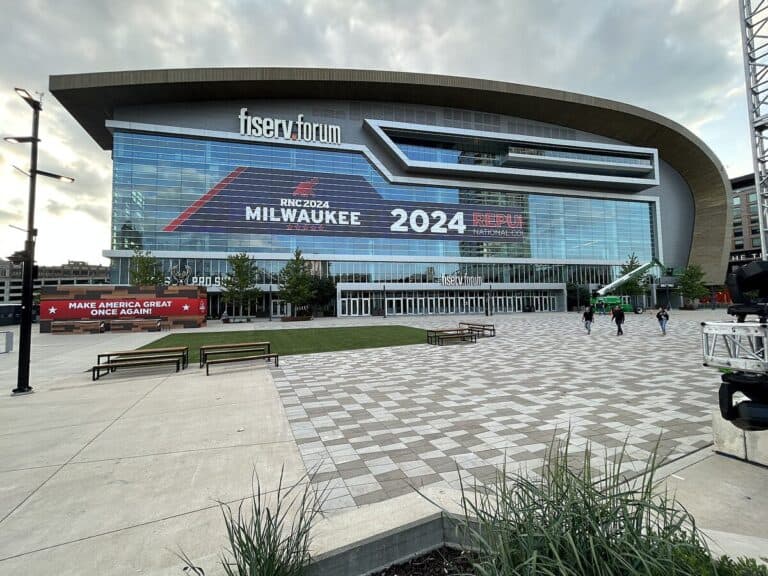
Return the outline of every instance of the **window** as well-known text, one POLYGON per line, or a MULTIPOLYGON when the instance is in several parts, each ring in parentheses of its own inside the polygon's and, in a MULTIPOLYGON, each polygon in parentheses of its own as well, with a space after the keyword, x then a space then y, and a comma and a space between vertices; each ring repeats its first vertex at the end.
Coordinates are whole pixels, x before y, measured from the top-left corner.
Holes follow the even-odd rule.
POLYGON ((750 227, 750 234, 754 235, 760 233, 759 226, 760 225, 755 225, 750 227))
POLYGON ((751 203, 756 203, 757 201, 757 194, 755 193, 750 193, 748 196, 748 202, 751 203))
POLYGON ((737 196, 736 196, 732 198, 732 205, 735 206, 740 206, 741 204, 741 197, 737 196))
POLYGON ((759 237, 755 237, 757 238, 752 238, 751 243, 752 247, 755 248, 760 248, 761 246, 761 241, 759 237))
POLYGON ((743 240, 738 240, 734 242, 734 249, 736 250, 740 250, 744 249, 744 244, 743 240))
POLYGON ((741 228, 734 228, 733 232, 733 236, 736 237, 743 237, 743 229, 741 228))

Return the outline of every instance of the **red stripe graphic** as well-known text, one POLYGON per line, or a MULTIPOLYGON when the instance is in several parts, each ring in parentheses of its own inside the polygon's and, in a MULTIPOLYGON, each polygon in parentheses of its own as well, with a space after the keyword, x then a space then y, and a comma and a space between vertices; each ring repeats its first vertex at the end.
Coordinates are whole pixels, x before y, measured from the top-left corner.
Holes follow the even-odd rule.
POLYGON ((162 231, 173 232, 188 219, 207 203, 223 189, 242 173, 247 168, 243 167, 238 167, 205 194, 199 198, 193 203, 182 213, 167 225, 162 231))

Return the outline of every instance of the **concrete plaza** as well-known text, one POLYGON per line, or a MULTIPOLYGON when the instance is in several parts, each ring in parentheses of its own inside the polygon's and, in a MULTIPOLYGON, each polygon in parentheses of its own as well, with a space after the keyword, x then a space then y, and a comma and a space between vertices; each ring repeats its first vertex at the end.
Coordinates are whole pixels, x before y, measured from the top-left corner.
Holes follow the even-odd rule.
MULTIPOLYGON (((591 336, 585 335, 577 314, 524 314, 492 317, 499 335, 470 344, 439 347, 424 345, 284 357, 278 369, 259 366, 220 367, 207 378, 195 365, 179 373, 164 369, 110 374, 93 384, 87 371, 99 352, 137 347, 158 338, 159 334, 34 335, 32 381, 36 393, 21 397, 0 396, 0 574, 183 574, 175 552, 183 548, 211 575, 224 542, 224 527, 217 501, 235 504, 252 493, 252 473, 257 473, 264 489, 275 490, 281 469, 287 484, 301 479, 309 468, 328 493, 327 516, 318 527, 316 552, 365 536, 360 526, 372 533, 398 518, 404 522, 427 504, 413 491, 416 486, 453 495, 459 479, 488 481, 499 467, 536 469, 553 432, 570 428, 573 447, 578 451, 591 443, 596 466, 627 441, 627 472, 644 460, 660 438, 660 453, 672 459, 684 456, 670 481, 703 526, 717 533, 727 550, 746 554, 762 549, 768 534, 762 521, 768 506, 765 469, 709 455, 711 409, 716 406, 717 371, 701 367, 699 324, 704 319, 726 319, 722 311, 673 314, 668 336, 662 338, 652 314, 629 316, 624 337, 616 337, 607 317, 599 317, 591 336)), ((392 324, 432 327, 456 325, 457 317, 318 319, 310 327, 392 324)), ((17 354, 0 354, 0 381, 10 390, 15 384, 17 354)), ((207 330, 283 329, 300 326, 261 321, 231 326, 214 323, 207 330)))

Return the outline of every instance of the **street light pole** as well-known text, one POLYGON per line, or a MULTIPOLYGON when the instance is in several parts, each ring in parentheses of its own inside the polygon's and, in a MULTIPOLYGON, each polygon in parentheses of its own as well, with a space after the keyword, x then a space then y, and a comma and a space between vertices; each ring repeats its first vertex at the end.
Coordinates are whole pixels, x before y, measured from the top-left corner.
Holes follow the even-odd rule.
POLYGON ((34 219, 38 152, 39 117, 41 109, 41 103, 37 100, 24 98, 33 109, 33 121, 31 147, 31 157, 29 179, 29 198, 27 230, 27 238, 25 243, 22 286, 22 302, 17 383, 17 387, 11 392, 15 394, 25 394, 33 391, 29 383, 29 370, 30 366, 33 295, 33 273, 36 232, 34 225, 34 219))
POLYGON ((67 182, 73 182, 74 179, 38 169, 39 116, 42 109, 41 101, 35 99, 27 90, 16 88, 17 93, 33 110, 33 117, 32 136, 20 137, 6 137, 5 140, 12 143, 31 143, 30 169, 28 173, 22 170, 29 178, 28 220, 26 229, 27 235, 24 251, 22 278, 22 300, 19 353, 17 377, 17 387, 12 390, 13 395, 27 394, 33 391, 29 383, 29 372, 31 356, 31 335, 33 315, 33 300, 34 280, 33 273, 35 258, 35 246, 37 231, 34 226, 34 221, 36 186, 37 174, 67 182))

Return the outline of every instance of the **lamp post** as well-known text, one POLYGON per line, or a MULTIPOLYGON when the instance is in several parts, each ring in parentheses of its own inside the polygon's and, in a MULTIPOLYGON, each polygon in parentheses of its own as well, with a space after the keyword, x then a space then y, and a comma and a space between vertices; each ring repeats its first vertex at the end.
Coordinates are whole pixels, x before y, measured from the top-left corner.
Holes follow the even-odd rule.
POLYGON ((31 153, 30 168, 27 174, 29 179, 29 198, 27 232, 23 256, 22 301, 17 386, 12 391, 13 395, 27 394, 33 391, 29 383, 29 374, 31 339, 33 296, 33 281, 34 254, 37 231, 34 226, 34 219, 36 184, 37 174, 67 182, 73 182, 74 179, 45 171, 37 170, 39 137, 38 139, 39 116, 42 109, 41 100, 37 100, 24 89, 16 88, 17 94, 33 109, 32 137, 9 137, 4 140, 13 143, 31 143, 31 153))

